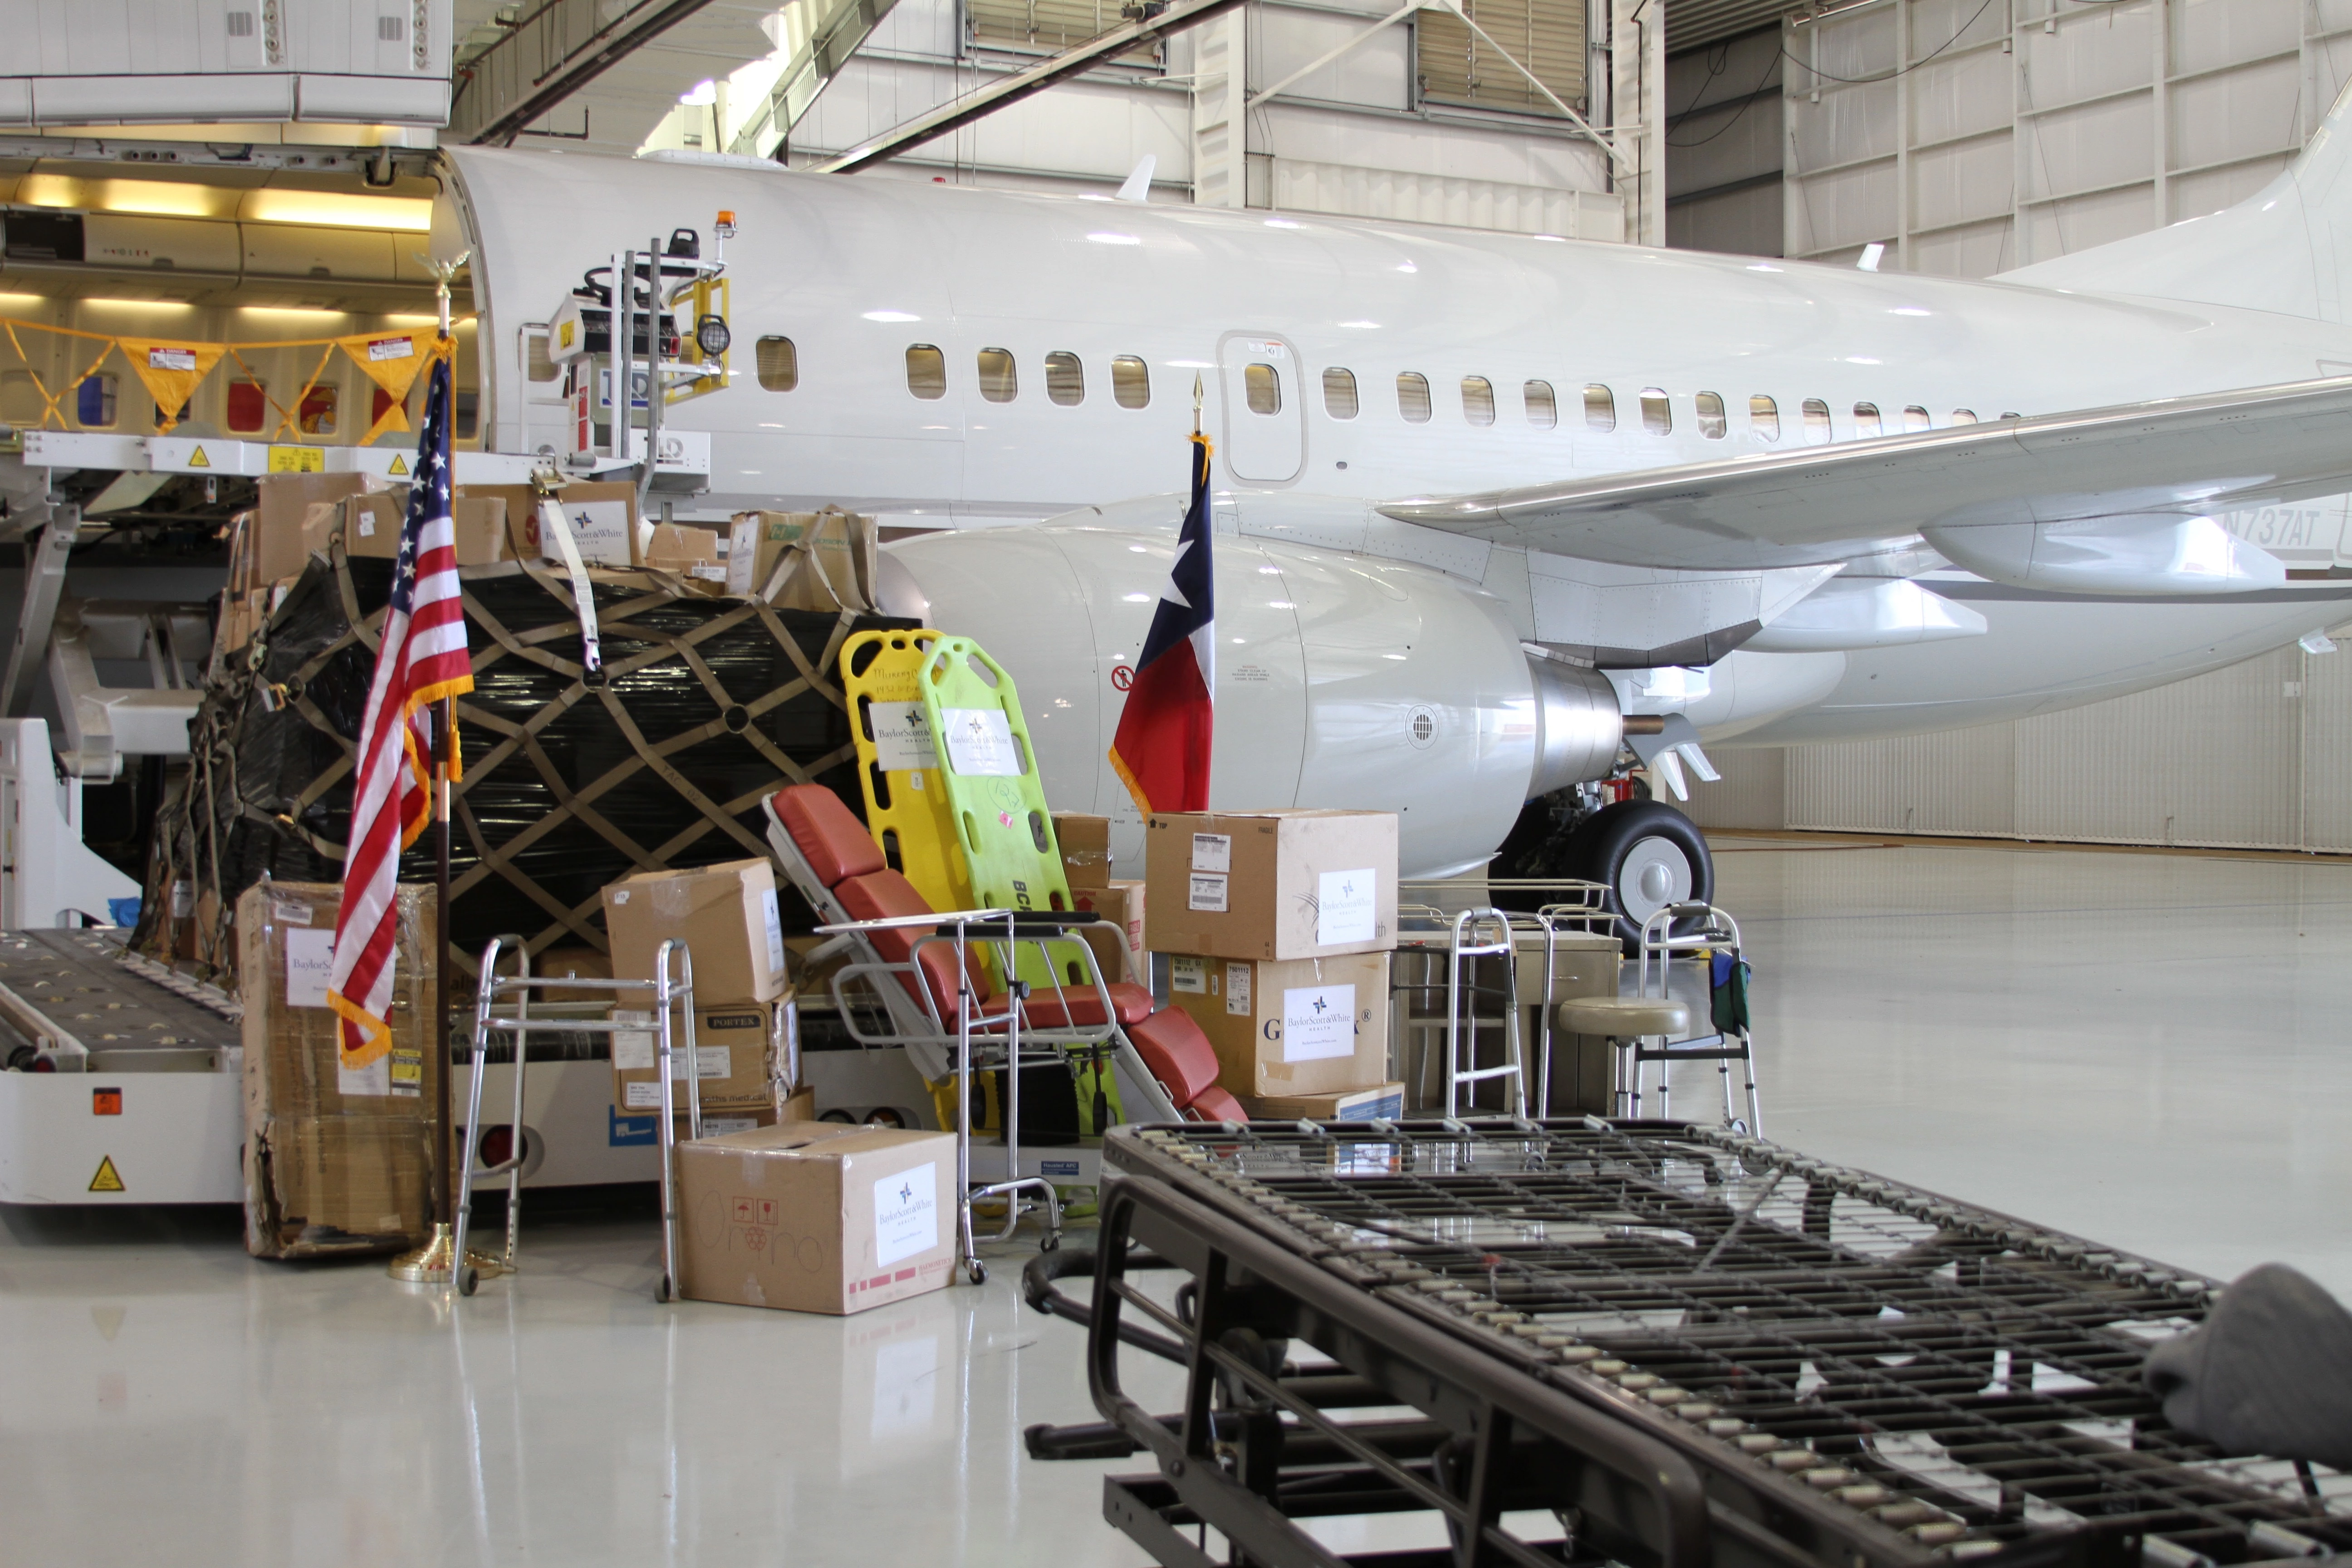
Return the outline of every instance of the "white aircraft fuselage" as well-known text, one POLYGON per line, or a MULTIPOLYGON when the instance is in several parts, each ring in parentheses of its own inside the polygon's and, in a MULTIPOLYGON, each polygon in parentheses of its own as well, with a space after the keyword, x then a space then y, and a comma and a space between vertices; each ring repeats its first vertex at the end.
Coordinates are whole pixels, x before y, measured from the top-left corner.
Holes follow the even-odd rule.
MULTIPOLYGON (((1167 565, 1199 378, 1221 492, 1217 797, 1235 805, 1354 805, 1405 811, 1409 869, 1471 864, 1492 847, 1543 772, 1523 644, 1591 642, 1545 627, 1539 553, 1370 517, 1365 504, 1802 449, 1808 444, 2311 379, 2352 368, 2352 328, 2265 311, 1494 233, 557 153, 454 149, 456 244, 474 246, 489 445, 510 451, 563 443, 555 388, 526 379, 520 334, 613 251, 731 209, 733 384, 668 416, 712 437, 712 488, 688 515, 835 504, 904 524, 1063 521, 915 538, 896 550, 940 626, 978 637, 1020 679, 1056 803, 1120 815, 1123 794, 1100 759, 1167 565), (790 390, 768 390, 754 372, 760 338, 788 338, 797 374, 790 390)), ((2217 668, 2344 618, 2352 591, 2320 583, 2189 600, 2034 594, 1945 570, 1922 584, 1986 616, 1986 635, 1912 646, 1720 657, 1707 695, 1686 705, 1709 737, 1777 742, 1945 729, 2091 700, 2217 668)))

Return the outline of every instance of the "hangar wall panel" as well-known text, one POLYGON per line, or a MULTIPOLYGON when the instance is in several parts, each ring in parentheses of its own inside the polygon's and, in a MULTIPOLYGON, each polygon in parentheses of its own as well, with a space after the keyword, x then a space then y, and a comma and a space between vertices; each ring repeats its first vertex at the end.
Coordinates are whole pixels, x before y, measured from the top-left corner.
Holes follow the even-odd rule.
POLYGON ((1925 834, 2084 842, 2352 852, 2352 656, 2312 655, 2292 647, 2200 678, 2077 709, 1951 733, 1856 743, 1717 752, 1724 784, 1695 786, 1692 814, 1704 826, 1925 834))
POLYGON ((1785 255, 1843 262, 1874 241, 1889 247, 1886 268, 1958 276, 1986 276, 2220 209, 2259 188, 2299 150, 2352 72, 2352 0, 2128 0, 2099 5, 2039 0, 1981 7, 1972 0, 1875 0, 1812 23, 1782 22, 1786 163, 1783 181, 1785 255))

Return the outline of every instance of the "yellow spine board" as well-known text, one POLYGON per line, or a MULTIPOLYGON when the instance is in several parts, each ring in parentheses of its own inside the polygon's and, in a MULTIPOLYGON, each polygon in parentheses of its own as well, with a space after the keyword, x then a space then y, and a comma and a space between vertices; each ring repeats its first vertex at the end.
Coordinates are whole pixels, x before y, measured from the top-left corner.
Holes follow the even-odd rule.
POLYGON ((841 650, 839 668, 850 708, 867 826, 891 863, 937 910, 974 908, 971 879, 955 830, 955 813, 941 777, 919 683, 919 674, 930 649, 942 639, 940 632, 924 629, 862 632, 848 638, 841 650), (904 766, 927 754, 931 760, 927 767, 904 766))
MULTIPOLYGON (((918 685, 939 753, 940 777, 954 814, 953 826, 969 872, 972 907, 1066 911, 1074 908, 1015 687, 1011 676, 970 638, 942 636, 923 660, 918 685)), ((1054 975, 1035 944, 1023 945, 1016 972, 1034 985, 1069 983, 1087 974, 1080 942, 1052 944, 1054 975)))

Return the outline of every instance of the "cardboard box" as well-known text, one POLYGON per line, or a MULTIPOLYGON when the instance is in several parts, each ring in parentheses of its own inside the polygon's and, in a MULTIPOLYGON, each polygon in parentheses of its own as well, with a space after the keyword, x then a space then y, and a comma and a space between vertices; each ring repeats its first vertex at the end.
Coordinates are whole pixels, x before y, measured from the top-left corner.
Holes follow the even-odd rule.
POLYGON ((272 473, 257 479, 258 502, 246 531, 243 580, 231 576, 231 590, 251 590, 301 573, 310 552, 304 539, 304 525, 311 507, 360 495, 370 488, 369 476, 354 473, 272 473))
POLYGON ((718 534, 713 531, 697 526, 671 523, 655 524, 643 553, 643 563, 648 568, 684 571, 697 566, 717 566, 719 560, 718 534))
MULTIPOLYGON (((312 507, 301 528, 305 553, 327 554, 331 538, 340 531, 348 556, 389 559, 396 556, 408 500, 405 490, 370 493, 312 507)), ((453 500, 454 542, 459 567, 479 565, 514 558, 507 542, 506 504, 502 499, 466 497, 453 500)))
POLYGON ((690 869, 642 873, 604 889, 603 900, 615 978, 652 980, 660 942, 682 937, 690 952, 697 996, 774 1002, 785 990, 785 956, 772 864, 763 857, 690 869))
POLYGON ((747 597, 765 592, 781 563, 787 567, 769 601, 777 607, 868 613, 878 610, 874 587, 878 568, 877 534, 873 518, 831 510, 815 513, 746 512, 734 516, 726 557, 728 593, 747 597))
MULTIPOLYGON (((635 486, 618 482, 582 482, 564 486, 557 494, 586 565, 626 570, 640 563, 635 486)), ((559 549, 541 537, 537 491, 530 485, 463 487, 468 497, 499 498, 505 501, 511 558, 524 560, 561 560, 559 549)))
POLYGON ((1107 888, 1110 883, 1109 818, 1099 816, 1057 813, 1053 816, 1054 830, 1068 888, 1075 893, 1082 889, 1107 888))
POLYGON ((1101 913, 1104 921, 1079 932, 1095 951, 1105 979, 1150 985, 1150 973, 1144 940, 1147 884, 1138 879, 1111 879, 1105 888, 1073 888, 1072 898, 1076 909, 1101 913))
POLYGON ((952 1134, 867 1128, 824 1122, 792 1122, 689 1142, 677 1151, 681 1295, 696 1300, 844 1315, 941 1289, 954 1268, 956 1153, 952 1134))
MULTIPOLYGON (((696 1005, 696 1066, 699 1075, 699 1100, 705 1116, 774 1108, 777 1081, 783 1071, 782 1029, 789 995, 783 1001, 703 1004, 696 1005)), ((616 1031, 610 1037, 614 1074, 614 1104, 625 1114, 638 1115, 659 1110, 658 1044, 650 1012, 614 1009, 614 1020, 641 1019, 643 1029, 616 1031)), ((673 1110, 685 1105, 685 1043, 682 1016, 673 1022, 673 1110)))
POLYGON ((1279 962, 1385 951, 1394 946, 1397 923, 1397 821, 1393 814, 1326 810, 1272 810, 1226 814, 1155 814, 1149 820, 1146 837, 1146 881, 1156 890, 1147 908, 1147 945, 1151 951, 1279 962))
POLYGON ((1171 954, 1171 1002, 1187 1011, 1209 1039, 1220 1059, 1219 1084, 1239 1097, 1254 1099, 1329 1093, 1389 1079, 1388 954, 1373 953, 1276 963, 1171 954))
POLYGON ((433 1129, 428 1114, 436 1083, 425 1045, 432 1005, 433 915, 430 889, 404 885, 399 894, 390 1055, 355 1070, 340 1062, 338 1017, 325 1005, 325 979, 341 892, 334 885, 263 882, 239 897, 236 912, 242 1021, 247 1240, 249 1252, 268 1258, 404 1249, 422 1240, 429 1228, 433 1129))
POLYGON ((1404 1085, 1401 1082, 1385 1082, 1315 1095, 1264 1097, 1248 1099, 1244 1102, 1253 1120, 1336 1121, 1366 1121, 1377 1119, 1396 1119, 1403 1114, 1404 1085))

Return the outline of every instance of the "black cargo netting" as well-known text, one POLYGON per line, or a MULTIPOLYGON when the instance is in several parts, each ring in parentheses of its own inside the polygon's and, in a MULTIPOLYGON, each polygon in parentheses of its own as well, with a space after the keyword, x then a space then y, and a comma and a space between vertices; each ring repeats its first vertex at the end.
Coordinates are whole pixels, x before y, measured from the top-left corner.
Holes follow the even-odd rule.
MULTIPOLYGON (((463 779, 454 794, 451 934, 462 965, 493 935, 521 931, 533 949, 604 946, 600 889, 629 873, 768 855, 761 800, 786 784, 822 783, 860 810, 851 727, 834 668, 841 643, 856 631, 914 626, 905 619, 774 608, 762 601, 698 596, 665 574, 595 572, 593 584, 604 658, 603 682, 583 684, 580 627, 569 581, 529 562, 461 571, 476 690, 458 703, 463 779)), ((227 658, 191 725, 191 768, 184 790, 160 812, 136 946, 161 952, 173 882, 194 889, 199 963, 224 972, 233 961, 229 928, 237 894, 261 879, 340 881, 349 822, 351 767, 393 568, 390 560, 341 558, 314 560, 250 647, 227 658)), ((430 830, 402 859, 402 880, 433 879, 430 830)), ((789 889, 782 895, 787 931, 810 922, 789 889)))

